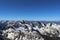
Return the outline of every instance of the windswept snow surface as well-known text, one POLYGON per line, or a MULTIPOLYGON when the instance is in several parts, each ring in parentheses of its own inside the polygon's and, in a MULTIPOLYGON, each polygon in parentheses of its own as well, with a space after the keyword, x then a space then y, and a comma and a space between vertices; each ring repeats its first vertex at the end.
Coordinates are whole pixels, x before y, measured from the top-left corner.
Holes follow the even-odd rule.
POLYGON ((60 40, 60 24, 53 23, 52 21, 52 23, 48 22, 50 23, 45 23, 38 21, 33 21, 35 22, 31 21, 23 21, 25 20, 21 21, 10 21, 6 20, 8 21, 0 21, 0 33, 1 37, 0 35, 0 40, 60 40))

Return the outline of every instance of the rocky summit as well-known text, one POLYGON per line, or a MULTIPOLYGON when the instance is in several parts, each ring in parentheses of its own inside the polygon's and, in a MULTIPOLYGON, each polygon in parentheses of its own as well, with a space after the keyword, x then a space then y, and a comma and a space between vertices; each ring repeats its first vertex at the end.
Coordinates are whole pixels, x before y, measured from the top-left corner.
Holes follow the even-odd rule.
POLYGON ((7 21, 1 20, 0 23, 0 40, 60 40, 60 24, 57 23, 59 22, 53 22, 47 21, 49 22, 46 21, 42 21, 44 22, 40 21, 28 21, 24 20, 20 21, 13 21, 5 20, 7 21))

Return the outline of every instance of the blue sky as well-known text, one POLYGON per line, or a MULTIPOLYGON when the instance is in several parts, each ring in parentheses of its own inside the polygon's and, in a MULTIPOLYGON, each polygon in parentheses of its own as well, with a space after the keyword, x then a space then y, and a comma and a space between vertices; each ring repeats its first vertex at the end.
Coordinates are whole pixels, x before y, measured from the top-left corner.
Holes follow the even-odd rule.
POLYGON ((58 0, 0 0, 0 19, 3 20, 60 20, 60 1, 58 0))

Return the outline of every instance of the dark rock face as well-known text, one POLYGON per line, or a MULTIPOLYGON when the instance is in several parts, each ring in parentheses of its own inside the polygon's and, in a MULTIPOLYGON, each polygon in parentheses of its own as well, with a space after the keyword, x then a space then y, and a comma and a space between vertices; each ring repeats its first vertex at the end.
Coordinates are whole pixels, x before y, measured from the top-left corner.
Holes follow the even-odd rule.
POLYGON ((11 40, 1 35, 0 36, 0 40, 11 40))
POLYGON ((42 26, 42 25, 40 21, 38 21, 34 22, 34 25, 39 27, 37 28, 41 28, 42 26))
POLYGON ((41 35, 44 39, 45 40, 60 40, 60 37, 56 37, 56 38, 54 37, 50 37, 46 35, 41 35))

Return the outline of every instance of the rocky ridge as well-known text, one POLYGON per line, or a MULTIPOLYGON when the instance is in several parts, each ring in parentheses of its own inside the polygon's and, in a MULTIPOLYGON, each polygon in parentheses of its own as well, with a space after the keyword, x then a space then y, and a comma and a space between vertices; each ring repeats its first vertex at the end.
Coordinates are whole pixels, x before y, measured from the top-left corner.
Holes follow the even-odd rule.
POLYGON ((52 23, 48 23, 46 24, 39 21, 33 21, 35 22, 31 21, 23 21, 25 20, 19 21, 12 21, 6 20, 8 21, 0 21, 0 40, 60 40, 60 24, 52 23))

